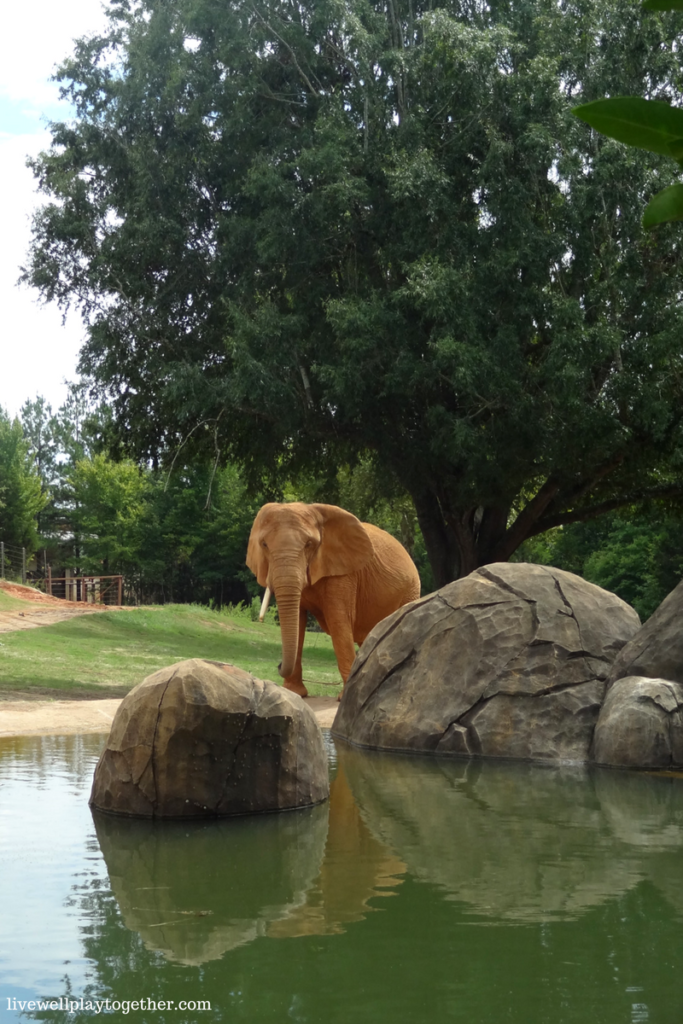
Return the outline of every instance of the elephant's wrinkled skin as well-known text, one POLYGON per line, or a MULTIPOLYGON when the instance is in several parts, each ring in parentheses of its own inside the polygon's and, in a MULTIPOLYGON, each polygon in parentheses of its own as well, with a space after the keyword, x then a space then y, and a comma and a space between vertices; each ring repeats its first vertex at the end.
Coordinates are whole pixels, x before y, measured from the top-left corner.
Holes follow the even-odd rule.
POLYGON ((389 534, 369 524, 363 524, 352 514, 334 505, 293 503, 283 504, 270 503, 263 506, 255 519, 248 544, 247 563, 261 586, 270 588, 277 600, 282 636, 282 661, 279 668, 285 687, 303 696, 308 694, 302 680, 301 657, 308 611, 312 613, 324 631, 331 636, 342 680, 346 683, 355 655, 354 642, 360 644, 377 623, 403 605, 419 597, 420 581, 414 563, 402 545, 389 534))

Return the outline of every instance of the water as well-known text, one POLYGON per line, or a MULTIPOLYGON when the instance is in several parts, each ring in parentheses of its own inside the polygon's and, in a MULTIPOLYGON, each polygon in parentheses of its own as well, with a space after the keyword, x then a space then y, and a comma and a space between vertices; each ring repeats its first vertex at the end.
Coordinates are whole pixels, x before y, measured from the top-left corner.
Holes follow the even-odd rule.
POLYGON ((330 746, 333 781, 330 805, 293 813, 213 823, 147 823, 91 815, 86 800, 103 737, 14 738, 0 741, 0 1024, 21 1020, 94 1021, 96 1001, 174 1000, 175 1009, 113 1010, 108 1019, 153 1022, 218 1021, 255 1024, 419 1024, 444 1020, 472 1024, 566 1024, 577 1022, 672 1024, 683 1020, 683 943, 683 778, 510 764, 447 762, 369 754, 330 746), (74 999, 74 1009, 20 1010, 21 1001, 74 999), (180 1001, 210 1002, 211 1010, 179 1010, 180 1001))

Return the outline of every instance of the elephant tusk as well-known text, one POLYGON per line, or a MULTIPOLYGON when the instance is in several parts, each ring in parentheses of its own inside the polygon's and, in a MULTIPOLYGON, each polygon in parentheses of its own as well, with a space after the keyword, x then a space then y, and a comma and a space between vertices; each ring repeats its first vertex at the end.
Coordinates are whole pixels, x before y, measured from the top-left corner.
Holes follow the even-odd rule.
POLYGON ((263 622, 268 609, 268 608, 272 594, 270 587, 266 587, 266 588, 262 603, 259 616, 259 622, 263 622))

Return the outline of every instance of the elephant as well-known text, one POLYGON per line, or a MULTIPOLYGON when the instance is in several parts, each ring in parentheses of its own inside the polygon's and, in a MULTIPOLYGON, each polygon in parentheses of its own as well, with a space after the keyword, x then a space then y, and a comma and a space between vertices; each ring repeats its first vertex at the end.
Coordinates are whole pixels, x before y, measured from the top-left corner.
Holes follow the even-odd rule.
POLYGON ((334 505, 294 503, 268 503, 261 508, 254 521, 249 539, 246 563, 262 587, 269 588, 276 597, 281 627, 282 659, 278 669, 286 688, 304 697, 309 695, 302 678, 301 658, 308 612, 312 613, 324 631, 331 636, 339 670, 345 685, 355 656, 354 643, 361 644, 373 627, 392 612, 420 596, 420 581, 415 565, 404 547, 388 533, 368 523, 362 523, 351 513, 334 505))

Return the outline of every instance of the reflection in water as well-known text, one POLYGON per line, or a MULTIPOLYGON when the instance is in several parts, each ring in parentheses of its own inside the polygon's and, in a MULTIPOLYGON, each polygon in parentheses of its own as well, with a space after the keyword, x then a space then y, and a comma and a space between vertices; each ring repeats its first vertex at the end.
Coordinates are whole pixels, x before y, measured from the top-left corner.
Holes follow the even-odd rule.
POLYGON ((97 835, 125 924, 140 934, 149 949, 162 951, 168 959, 187 964, 199 964, 262 936, 277 938, 340 934, 375 908, 372 898, 396 894, 406 873, 443 889, 446 899, 459 901, 484 918, 517 922, 575 919, 588 909, 631 889, 642 879, 652 880, 675 908, 683 910, 678 871, 669 862, 683 848, 683 788, 680 782, 611 771, 475 761, 442 761, 373 753, 342 746, 328 805, 293 813, 206 824, 138 821, 95 815, 97 835))
MULTIPOLYGON (((68 992, 94 999, 207 999, 213 1008, 201 1020, 239 1024, 321 1024, 415 1024, 416 1020, 521 1024, 683 1020, 679 942, 683 897, 683 780, 615 772, 376 755, 343 747, 329 807, 225 822, 147 822, 97 816, 97 838, 86 799, 102 739, 67 738, 0 743, 0 902, 5 929, 0 929, 0 999, 8 1024, 27 1018, 5 1011, 5 998, 56 998, 68 992)), ((39 1019, 63 1024, 63 1013, 42 1013, 39 1019)), ((78 1024, 92 1024, 91 1012, 70 1016, 78 1024)))
POLYGON ((681 847, 683 832, 683 775, 670 773, 645 773, 604 770, 596 770, 593 776, 594 784, 601 809, 614 836, 629 846, 645 848, 651 852, 681 847))
POLYGON ((139 933, 148 949, 161 951, 170 960, 186 964, 198 964, 219 958, 226 952, 265 934, 267 924, 283 917, 303 902, 321 866, 327 828, 327 807, 323 805, 292 812, 202 823, 146 821, 93 813, 97 835, 112 887, 126 927, 139 933))
POLYGON ((0 782, 4 783, 21 779, 32 788, 43 789, 47 786, 53 786, 57 780, 71 792, 79 792, 84 784, 88 785, 94 757, 98 757, 106 738, 100 735, 78 734, 63 736, 16 736, 0 738, 0 782))
POLYGON ((531 922, 554 918, 577 919, 586 909, 629 890, 642 878, 654 882, 677 909, 683 910, 683 897, 680 893, 680 864, 671 872, 670 857, 679 857, 683 842, 683 781, 676 779, 657 779, 624 772, 497 762, 431 760, 365 752, 343 745, 338 752, 340 767, 345 771, 363 818, 375 838, 406 863, 410 875, 443 888, 448 898, 464 902, 478 914, 490 918, 531 922))
POLYGON ((161 951, 168 959, 187 964, 199 964, 264 935, 276 938, 342 933, 346 924, 362 920, 371 909, 367 901, 374 896, 393 895, 406 866, 372 835, 364 823, 342 770, 332 782, 329 805, 283 814, 205 823, 152 822, 93 813, 96 831, 112 888, 126 926, 139 933, 148 949, 161 951))
MULTIPOLYGON (((59 990, 66 960, 75 983, 83 985, 89 966, 82 954, 79 935, 84 916, 71 897, 75 887, 84 884, 92 888, 107 878, 93 831, 87 801, 92 771, 105 738, 100 736, 1 737, 0 742, 0 998, 39 983, 43 992, 59 990)), ((0 999, 4 1018, 6 1003, 0 999)))
POLYGON ((268 936, 284 938, 289 937, 342 933, 345 925, 362 920, 373 907, 367 906, 370 897, 394 895, 406 867, 384 843, 375 838, 363 821, 359 808, 350 790, 343 767, 340 766, 330 789, 329 812, 329 828, 325 854, 320 873, 304 905, 289 913, 286 919, 271 924, 268 929, 268 936))

